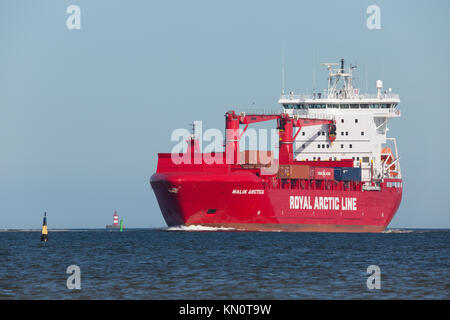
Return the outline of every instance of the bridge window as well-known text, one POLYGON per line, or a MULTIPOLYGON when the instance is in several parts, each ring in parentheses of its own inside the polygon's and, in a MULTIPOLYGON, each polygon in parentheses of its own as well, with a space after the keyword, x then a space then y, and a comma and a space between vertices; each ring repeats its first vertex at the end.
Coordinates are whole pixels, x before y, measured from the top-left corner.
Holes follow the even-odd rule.
POLYGON ((349 148, 352 148, 352 144, 351 145, 350 143, 349 148))

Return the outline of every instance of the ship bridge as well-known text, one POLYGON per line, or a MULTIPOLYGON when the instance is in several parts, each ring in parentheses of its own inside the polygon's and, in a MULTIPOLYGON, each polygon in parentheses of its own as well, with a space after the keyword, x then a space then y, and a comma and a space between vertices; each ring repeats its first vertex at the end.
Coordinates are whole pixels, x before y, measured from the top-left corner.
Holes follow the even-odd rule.
POLYGON ((353 87, 353 71, 357 67, 351 65, 347 71, 344 67, 344 61, 342 58, 340 68, 333 68, 338 63, 325 63, 321 65, 327 66, 328 72, 328 88, 323 90, 323 93, 314 93, 311 95, 294 94, 294 91, 284 95, 284 90, 278 102, 288 109, 324 109, 328 108, 339 109, 388 109, 395 108, 400 101, 398 94, 393 93, 391 88, 383 91, 383 84, 381 80, 376 81, 377 94, 360 93, 359 89, 353 87))

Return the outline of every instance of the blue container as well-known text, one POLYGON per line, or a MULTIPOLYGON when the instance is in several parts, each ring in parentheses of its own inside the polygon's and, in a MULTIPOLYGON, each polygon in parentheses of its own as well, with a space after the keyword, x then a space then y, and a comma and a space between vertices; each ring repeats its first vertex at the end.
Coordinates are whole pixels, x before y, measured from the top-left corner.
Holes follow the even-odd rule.
POLYGON ((342 168, 342 181, 361 181, 361 168, 349 168, 345 167, 347 168, 342 168))
POLYGON ((343 167, 337 167, 339 168, 334 168, 334 179, 337 181, 361 181, 361 168, 343 167))
POLYGON ((341 181, 342 179, 342 168, 338 167, 336 168, 334 168, 334 179, 337 181, 341 181))

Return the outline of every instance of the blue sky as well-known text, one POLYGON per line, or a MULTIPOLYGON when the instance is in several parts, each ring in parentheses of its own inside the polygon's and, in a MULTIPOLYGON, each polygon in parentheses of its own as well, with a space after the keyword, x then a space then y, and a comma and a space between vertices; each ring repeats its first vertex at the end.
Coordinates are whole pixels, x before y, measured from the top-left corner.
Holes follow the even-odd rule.
POLYGON ((338 61, 341 57, 358 64, 356 85, 365 90, 365 69, 370 90, 374 91, 375 80, 380 79, 401 97, 402 118, 391 120, 389 135, 397 138, 404 178, 404 197, 400 208, 390 227, 450 227, 449 167, 450 107, 449 83, 450 65, 450 2, 446 1, 184 1, 103 1, 70 0, 38 1, 6 0, 0 2, 0 228, 39 228, 44 210, 48 212, 49 228, 103 227, 112 220, 112 211, 117 210, 128 227, 159 227, 165 224, 148 181, 156 168, 157 152, 169 152, 174 144, 169 138, 173 129, 187 127, 194 120, 202 120, 204 128, 223 128, 223 113, 230 109, 242 110, 255 103, 255 107, 276 108, 281 88, 281 51, 286 50, 286 89, 305 92, 312 89, 313 55, 315 51, 317 87, 326 87, 326 72, 319 67, 320 62, 338 61), (81 30, 68 30, 66 8, 72 3, 81 7, 81 30), (373 3, 381 8, 381 30, 368 30, 366 9, 373 3))

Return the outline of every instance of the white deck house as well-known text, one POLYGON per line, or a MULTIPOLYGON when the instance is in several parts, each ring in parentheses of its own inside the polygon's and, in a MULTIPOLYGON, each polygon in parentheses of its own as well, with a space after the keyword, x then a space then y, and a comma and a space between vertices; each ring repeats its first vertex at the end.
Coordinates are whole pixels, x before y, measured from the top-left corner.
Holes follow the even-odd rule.
POLYGON ((376 82, 377 94, 360 94, 358 89, 353 88, 352 81, 352 74, 354 66, 344 70, 344 62, 342 58, 340 66, 336 63, 322 64, 327 66, 329 74, 328 87, 324 92, 311 95, 282 94, 279 102, 288 114, 304 117, 334 119, 336 124, 336 139, 332 143, 328 138, 328 125, 302 128, 294 143, 294 155, 297 160, 331 160, 354 159, 354 166, 362 167, 362 181, 369 181, 372 175, 373 180, 391 177, 401 178, 399 159, 395 138, 387 138, 388 122, 391 118, 401 117, 401 113, 397 106, 400 100, 398 95, 391 93, 391 89, 383 90, 381 79, 376 82), (384 147, 391 147, 393 158, 382 160, 382 155, 385 159, 389 154, 381 154, 384 147))

